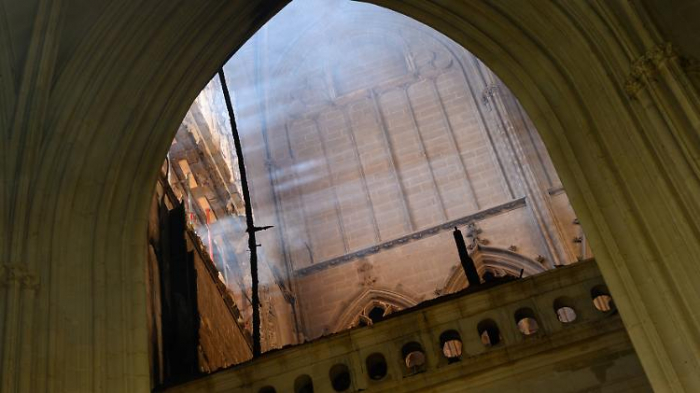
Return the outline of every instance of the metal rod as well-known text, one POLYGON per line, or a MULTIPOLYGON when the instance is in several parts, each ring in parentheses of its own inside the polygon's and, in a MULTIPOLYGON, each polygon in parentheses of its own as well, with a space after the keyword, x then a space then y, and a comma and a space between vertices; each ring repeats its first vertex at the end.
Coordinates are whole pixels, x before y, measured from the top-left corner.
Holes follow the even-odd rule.
POLYGON ((248 243, 250 254, 250 266, 252 283, 253 339, 253 358, 258 357, 261 353, 261 342, 259 305, 258 286, 259 282, 258 277, 258 269, 256 231, 259 229, 255 227, 252 212, 252 208, 242 148, 239 134, 237 128, 232 104, 223 69, 222 67, 218 73, 229 116, 241 180, 241 185, 245 207, 246 222, 248 237, 248 243))
POLYGON ((463 236, 461 231, 455 227, 453 233, 453 234, 458 251, 461 264, 469 284, 469 287, 472 288, 481 284, 481 280, 473 260, 469 255, 463 236))

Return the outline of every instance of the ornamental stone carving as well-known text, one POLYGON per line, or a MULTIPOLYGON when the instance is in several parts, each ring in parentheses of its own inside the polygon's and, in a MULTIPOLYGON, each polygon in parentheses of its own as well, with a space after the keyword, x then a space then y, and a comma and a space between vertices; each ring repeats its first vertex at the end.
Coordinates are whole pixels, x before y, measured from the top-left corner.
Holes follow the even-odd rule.
POLYGON ((630 73, 627 78, 624 85, 625 90, 631 98, 635 98, 639 93, 655 76, 668 61, 676 61, 681 57, 673 44, 667 42, 658 45, 650 49, 643 55, 632 63, 630 73))

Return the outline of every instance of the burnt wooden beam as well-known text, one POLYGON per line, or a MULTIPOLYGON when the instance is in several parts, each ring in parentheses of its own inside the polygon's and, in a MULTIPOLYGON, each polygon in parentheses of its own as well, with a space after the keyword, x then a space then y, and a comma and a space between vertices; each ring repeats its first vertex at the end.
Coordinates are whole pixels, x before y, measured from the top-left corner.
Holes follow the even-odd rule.
POLYGON ((229 117, 241 179, 241 186, 245 208, 246 222, 248 237, 248 245, 250 253, 250 264, 252 288, 253 350, 253 358, 258 357, 261 353, 261 343, 259 301, 258 287, 259 285, 256 232, 261 229, 255 226, 252 212, 252 208, 242 147, 239 134, 236 125, 234 112, 230 95, 227 85, 223 68, 221 68, 218 73, 229 117))
POLYGON ((468 253, 467 247, 465 243, 464 238, 461 231, 455 227, 453 233, 461 264, 464 271, 470 287, 471 288, 481 285, 481 280, 474 262, 468 253))

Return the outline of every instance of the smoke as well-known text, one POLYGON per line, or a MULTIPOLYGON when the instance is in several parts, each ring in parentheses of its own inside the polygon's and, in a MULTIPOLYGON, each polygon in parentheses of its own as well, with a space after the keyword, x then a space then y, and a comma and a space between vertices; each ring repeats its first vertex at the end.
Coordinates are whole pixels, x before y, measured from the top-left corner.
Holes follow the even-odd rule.
POLYGON ((303 188, 311 184, 319 178, 318 172, 322 169, 323 162, 318 159, 311 159, 280 168, 273 168, 271 175, 276 180, 275 187, 276 192, 283 194, 287 191, 294 190, 298 188, 303 188))
MULTIPOLYGON (((405 26, 408 18, 376 6, 343 0, 295 0, 272 19, 238 50, 224 67, 228 85, 233 97, 238 131, 241 136, 256 224, 276 226, 276 230, 260 235, 262 264, 283 268, 288 257, 296 269, 344 253, 340 221, 344 221, 345 230, 357 232, 373 213, 368 206, 369 186, 362 181, 385 187, 394 187, 382 173, 377 158, 360 151, 357 119, 380 124, 369 104, 366 88, 408 72, 403 44, 399 39, 388 37, 387 27, 398 21, 405 26)), ((247 239, 241 217, 227 217, 199 231, 217 239, 222 254, 235 254, 242 265, 248 262, 248 251, 240 245, 247 239)), ((218 79, 214 78, 203 94, 215 112, 217 127, 229 153, 224 156, 233 157, 228 164, 233 173, 237 172, 227 113, 218 79)))
MULTIPOLYGON (((250 303, 250 254, 248 248, 248 240, 244 216, 231 216, 222 218, 208 225, 201 225, 195 229, 205 247, 209 248, 210 243, 213 249, 208 251, 214 263, 219 270, 224 281, 237 296, 246 296, 246 303, 250 303), (211 235, 211 244, 209 241, 211 235)), ((258 269, 260 287, 275 287, 275 278, 271 270, 276 258, 268 256, 264 247, 259 247, 258 254, 260 263, 258 269)), ((263 239, 266 235, 257 235, 263 239)))

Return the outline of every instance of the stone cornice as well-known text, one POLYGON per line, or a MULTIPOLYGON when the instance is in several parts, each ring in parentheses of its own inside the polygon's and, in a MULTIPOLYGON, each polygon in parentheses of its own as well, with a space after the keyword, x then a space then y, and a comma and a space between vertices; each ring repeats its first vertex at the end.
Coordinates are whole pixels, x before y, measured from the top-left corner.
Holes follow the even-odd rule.
POLYGON ((478 212, 470 215, 419 231, 379 244, 321 262, 315 264, 295 271, 295 276, 306 276, 326 269, 330 267, 335 266, 389 249, 395 246, 404 244, 435 235, 443 231, 452 230, 454 227, 466 225, 471 222, 480 220, 522 207, 526 205, 526 198, 522 197, 478 212))

